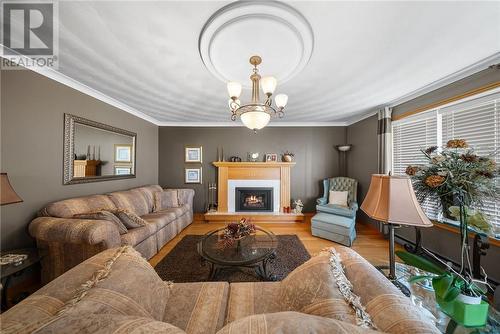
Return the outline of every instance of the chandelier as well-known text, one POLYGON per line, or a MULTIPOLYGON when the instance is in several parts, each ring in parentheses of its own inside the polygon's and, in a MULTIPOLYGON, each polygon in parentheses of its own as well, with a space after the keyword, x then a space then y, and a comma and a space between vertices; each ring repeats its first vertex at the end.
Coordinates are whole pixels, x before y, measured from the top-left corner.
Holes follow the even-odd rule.
POLYGON ((278 81, 272 76, 261 77, 257 67, 262 61, 260 56, 254 55, 249 60, 250 64, 254 66, 253 73, 250 77, 252 84, 252 98, 250 103, 242 105, 239 99, 242 89, 242 85, 237 82, 228 82, 227 87, 230 98, 228 103, 231 113, 231 120, 235 121, 239 115, 243 124, 248 128, 256 131, 263 128, 269 123, 271 116, 282 118, 284 115, 284 109, 288 100, 288 96, 284 94, 279 94, 275 96, 275 107, 273 106, 271 97, 275 90, 278 81), (260 100, 260 93, 259 84, 266 96, 266 100, 262 103, 260 100))

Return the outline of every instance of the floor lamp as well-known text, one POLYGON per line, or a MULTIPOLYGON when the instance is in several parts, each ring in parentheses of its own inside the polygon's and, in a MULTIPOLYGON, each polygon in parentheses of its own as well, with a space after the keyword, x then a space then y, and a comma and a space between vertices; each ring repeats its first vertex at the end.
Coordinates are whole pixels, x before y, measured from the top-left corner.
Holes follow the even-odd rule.
POLYGON ((414 192, 410 178, 406 176, 395 176, 379 174, 373 174, 368 192, 360 208, 371 218, 388 225, 390 241, 389 254, 390 265, 388 278, 405 294, 409 295, 410 293, 406 286, 397 280, 395 269, 394 228, 402 226, 406 226, 429 227, 433 225, 426 216, 419 204, 414 192))

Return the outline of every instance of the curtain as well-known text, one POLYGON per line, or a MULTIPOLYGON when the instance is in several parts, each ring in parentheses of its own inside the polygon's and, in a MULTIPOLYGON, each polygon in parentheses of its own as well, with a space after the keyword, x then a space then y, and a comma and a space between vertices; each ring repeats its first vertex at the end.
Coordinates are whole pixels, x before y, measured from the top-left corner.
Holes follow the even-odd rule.
MULTIPOLYGON (((391 171, 392 165, 392 109, 388 107, 384 107, 384 108, 378 111, 378 127, 377 131, 378 149, 378 173, 383 174, 387 174, 391 171)), ((379 223, 379 231, 383 233, 386 237, 388 234, 388 230, 385 224, 379 223)))
POLYGON ((378 173, 383 174, 387 174, 391 171, 392 165, 392 131, 391 120, 392 108, 386 107, 378 111, 378 128, 377 132, 378 146, 378 173))

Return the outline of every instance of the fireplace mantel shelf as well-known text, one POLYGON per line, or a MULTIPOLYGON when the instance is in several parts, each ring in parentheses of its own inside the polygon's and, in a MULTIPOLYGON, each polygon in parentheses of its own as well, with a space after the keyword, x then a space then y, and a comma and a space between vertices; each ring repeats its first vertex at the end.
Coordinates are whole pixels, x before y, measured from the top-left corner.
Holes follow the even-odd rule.
POLYGON ((293 162, 213 162, 213 165, 217 167, 251 167, 266 168, 287 167, 291 167, 295 165, 297 163, 293 162))

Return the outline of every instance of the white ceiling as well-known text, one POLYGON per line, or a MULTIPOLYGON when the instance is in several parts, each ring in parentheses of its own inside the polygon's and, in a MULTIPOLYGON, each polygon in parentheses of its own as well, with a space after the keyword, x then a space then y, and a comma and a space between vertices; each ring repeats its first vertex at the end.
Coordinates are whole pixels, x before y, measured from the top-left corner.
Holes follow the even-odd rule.
MULTIPOLYGON (((349 123, 385 105, 491 56, 497 57, 500 50, 500 2, 355 2, 296 1, 288 3, 308 21, 312 31, 313 45, 310 57, 302 69, 282 85, 278 82, 277 92, 289 94, 289 102, 284 120, 272 120, 270 124, 338 124, 349 123)), ((154 122, 159 125, 184 124, 200 125, 229 122, 225 83, 209 71, 202 61, 198 45, 201 31, 209 18, 228 2, 206 1, 158 1, 154 2, 128 1, 59 2, 59 72, 64 81, 72 81, 72 85, 154 122)), ((234 67, 252 74, 248 58, 254 52, 263 53, 262 75, 279 74, 287 69, 283 64, 297 65, 296 54, 302 52, 290 29, 276 21, 263 19, 257 15, 231 25, 219 34, 212 46, 215 66, 229 74, 234 67)), ((242 97, 243 103, 250 98, 248 89, 242 97)))

